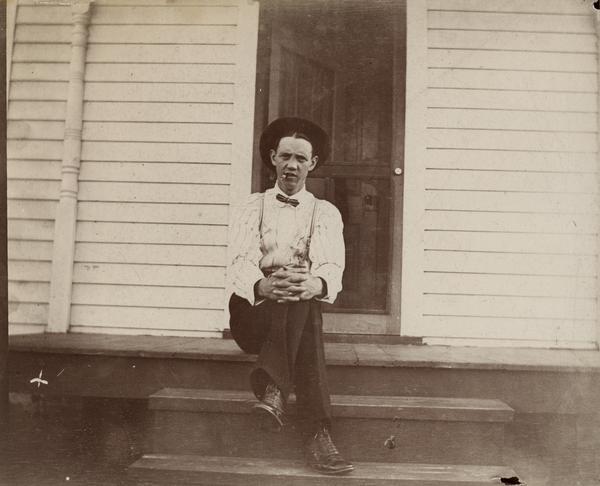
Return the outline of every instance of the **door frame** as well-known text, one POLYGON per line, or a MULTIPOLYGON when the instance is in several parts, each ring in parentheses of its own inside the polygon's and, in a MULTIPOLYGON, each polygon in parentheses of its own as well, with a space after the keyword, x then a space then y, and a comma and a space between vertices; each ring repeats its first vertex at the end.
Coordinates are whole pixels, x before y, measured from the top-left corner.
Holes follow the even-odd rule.
MULTIPOLYGON (((391 159, 389 169, 392 173, 390 178, 392 202, 390 209, 391 241, 389 253, 390 270, 387 289, 387 310, 379 313, 359 313, 339 311, 323 313, 324 331, 333 334, 401 335, 402 260, 403 250, 403 219, 405 111, 406 49, 406 2, 402 1, 393 6, 393 72, 392 87, 393 95, 392 118, 393 122, 392 133, 391 159), (396 175, 393 169, 400 169, 400 174, 396 175)), ((278 104, 269 101, 279 99, 277 92, 280 72, 272 67, 278 65, 281 54, 281 46, 295 50, 292 42, 274 28, 269 28, 268 73, 262 74, 262 80, 267 89, 257 90, 257 94, 264 103, 261 107, 257 98, 255 129, 259 130, 278 115, 278 104)), ((255 150, 254 159, 254 188, 259 189, 261 165, 255 150)), ((277 9, 271 10, 261 9, 261 17, 265 11, 266 21, 272 26, 277 24, 277 9)), ((337 69, 340 65, 335 59, 319 57, 319 62, 333 69, 337 79, 337 69)), ((334 111, 341 94, 335 81, 334 111)), ((332 121, 335 127, 335 115, 332 121)), ((257 61, 264 62, 264 58, 257 61)))

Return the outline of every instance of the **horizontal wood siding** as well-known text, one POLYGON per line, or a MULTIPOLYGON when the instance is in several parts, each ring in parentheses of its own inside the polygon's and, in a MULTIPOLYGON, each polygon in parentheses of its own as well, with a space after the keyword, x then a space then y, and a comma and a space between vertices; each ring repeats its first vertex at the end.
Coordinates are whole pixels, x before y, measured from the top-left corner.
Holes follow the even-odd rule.
POLYGON ((526 345, 592 347, 596 339, 598 268, 598 235, 600 223, 598 184, 598 59, 594 18, 588 4, 574 0, 544 1, 428 0, 426 143, 423 246, 423 285, 420 332, 429 342, 472 342, 526 345))
MULTIPOLYGON (((238 2, 155 2, 117 2, 104 0, 96 2, 92 11, 85 78, 83 143, 73 284, 71 331, 82 332, 175 335, 210 335, 222 328, 225 302, 224 291, 231 174, 236 73, 238 2)), ((49 36, 54 26, 45 31, 20 30, 17 34, 29 39, 49 36)), ((39 63, 46 53, 31 49, 20 53, 39 63)), ((56 129, 53 125, 34 127, 46 133, 56 129)), ((24 104, 22 111, 32 109, 24 104)))
POLYGON ((62 149, 69 60, 70 56, 71 10, 68 5, 52 7, 52 21, 58 28, 46 31, 46 7, 21 4, 17 6, 15 32, 7 113, 7 181, 9 333, 43 332, 47 323, 50 274, 54 233, 54 221, 60 186, 62 149), (22 33, 36 31, 41 27, 44 34, 33 38, 22 33))

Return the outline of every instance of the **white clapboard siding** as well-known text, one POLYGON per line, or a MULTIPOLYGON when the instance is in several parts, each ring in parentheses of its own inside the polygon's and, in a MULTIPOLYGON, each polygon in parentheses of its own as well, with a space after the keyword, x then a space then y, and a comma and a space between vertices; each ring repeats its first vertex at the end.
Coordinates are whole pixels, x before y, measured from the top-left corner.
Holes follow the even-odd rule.
POLYGON ((224 286, 224 273, 222 267, 214 267, 182 265, 161 265, 127 264, 75 263, 73 274, 73 282, 78 283, 115 284, 120 285, 143 285, 173 287, 204 287, 219 288, 224 286))
POLYGON ((64 121, 13 121, 7 128, 7 139, 24 140, 49 140, 62 141, 64 137, 64 121))
POLYGON ((186 288, 178 287, 130 286, 122 286, 90 284, 75 284, 73 288, 72 299, 73 304, 87 305, 91 303, 97 305, 133 307, 151 307, 193 309, 223 309, 224 293, 223 289, 199 287, 190 287, 186 288))
MULTIPOLYGON (((486 190, 477 188, 469 190, 465 188, 455 190, 440 187, 436 189, 428 188, 425 195, 425 203, 427 208, 442 210, 453 210, 501 212, 526 212, 572 214, 576 213, 587 214, 597 214, 597 207, 600 199, 598 194, 585 194, 574 192, 555 193, 548 191, 529 192, 525 191, 509 191, 506 187, 495 191, 492 186, 486 190)), ((544 180, 539 185, 543 187, 544 180)))
POLYGON ((428 95, 430 108, 462 108, 500 110, 513 110, 536 111, 580 112, 595 113, 597 109, 597 93, 546 92, 528 91, 506 91, 498 90, 492 94, 491 90, 454 88, 430 88, 428 95))
POLYGON ((48 304, 36 303, 27 303, 11 302, 9 305, 9 311, 8 313, 9 321, 19 325, 35 325, 39 326, 39 332, 43 332, 48 319, 48 304))
POLYGON ((87 182, 96 181, 128 181, 133 180, 141 182, 201 183, 206 184, 228 184, 231 176, 231 166, 227 164, 222 164, 167 162, 109 162, 84 161, 81 165, 81 170, 79 180, 87 182))
POLYGON ((60 63, 13 63, 11 71, 11 81, 29 81, 33 82, 38 81, 43 82, 64 81, 68 81, 68 63, 60 63))
POLYGON ((556 254, 593 255, 597 252, 597 235, 565 234, 538 234, 534 236, 528 232, 483 231, 425 229, 424 244, 426 249, 438 250, 504 253, 531 254, 539 253, 552 255, 556 254))
POLYGON ((20 24, 16 26, 15 33, 15 43, 33 43, 56 44, 60 43, 69 45, 72 27, 66 24, 58 25, 20 24))
POLYGON ((226 246, 190 244, 184 245, 176 243, 169 244, 130 243, 124 242, 116 243, 94 242, 79 242, 76 248, 75 262, 110 263, 121 263, 144 264, 208 266, 226 267, 226 246))
POLYGON ((25 101, 29 100, 34 101, 62 101, 66 99, 68 86, 67 82, 23 81, 12 81, 10 87, 10 99, 13 100, 25 101))
POLYGON ((79 201, 143 202, 160 203, 227 204, 229 193, 227 185, 179 183, 118 182, 80 182, 79 201))
POLYGON ((529 233, 564 234, 574 234, 593 235, 598 233, 600 224, 599 218, 593 214, 584 215, 580 214, 551 214, 495 212, 491 213, 476 211, 444 211, 430 210, 425 213, 426 226, 442 230, 485 231, 499 231, 529 233))
POLYGON ((225 245, 227 241, 227 229, 225 225, 219 226, 180 224, 158 224, 130 222, 126 223, 120 222, 81 222, 77 226, 77 240, 85 242, 130 243, 140 243, 202 245, 225 245))
MULTIPOLYGON (((71 331, 82 332, 169 335, 212 335, 222 328, 226 301, 224 293, 230 197, 238 139, 236 117, 253 115, 236 113, 236 90, 244 74, 240 71, 239 10, 246 8, 245 3, 234 0, 214 1, 98 0, 92 11, 85 77, 83 142, 78 202, 71 331)), ((21 35, 35 39, 34 34, 24 31, 21 35)))
POLYGON ((50 288, 49 283, 43 282, 31 282, 13 281, 8 283, 8 289, 9 299, 11 302, 28 303, 48 303, 50 288))
POLYGON ((52 249, 53 245, 51 241, 19 240, 7 240, 7 251, 9 260, 38 261, 51 261, 52 257, 52 249))
POLYGON ((503 0, 495 3, 488 0, 429 0, 428 5, 430 11, 440 10, 449 11, 476 11, 480 12, 485 11, 495 13, 501 12, 544 13, 549 15, 556 14, 572 14, 585 15, 589 13, 589 6, 586 2, 558 0, 503 0))
POLYGON ((114 222, 129 222, 133 219, 138 222, 149 223, 174 223, 202 225, 203 224, 209 225, 220 224, 228 218, 228 206, 211 204, 167 204, 157 203, 153 204, 145 203, 93 202, 81 201, 78 206, 78 221, 99 222, 103 221, 114 222))
POLYGON ((50 262, 26 261, 20 261, 16 260, 11 262, 8 268, 8 281, 33 282, 49 282, 50 278, 51 266, 50 262))
POLYGON ((520 52, 526 52, 530 55, 535 52, 551 52, 596 54, 596 38, 594 34, 583 34, 575 36, 569 34, 489 31, 447 30, 431 30, 429 34, 429 47, 443 49, 470 49, 474 48, 489 50, 500 50, 520 52))
POLYGON ((137 121, 146 122, 172 122, 195 123, 231 123, 233 108, 231 103, 209 103, 205 102, 191 103, 172 103, 110 102, 91 102, 84 103, 84 121, 117 122, 133 122, 137 121))
MULTIPOLYGON (((586 153, 542 152, 475 150, 468 151, 458 150, 443 150, 429 149, 426 168, 431 169, 452 169, 483 170, 529 172, 537 172, 592 173, 597 172, 597 163, 596 154, 586 153)), ((446 112, 450 117, 449 126, 456 119, 451 112, 446 112)), ((494 119, 493 115, 487 122, 492 123, 494 119)), ((440 119, 436 117, 434 123, 440 123, 440 119)), ((427 110, 431 113, 437 110, 427 110)))
POLYGON ((9 331, 10 335, 35 334, 44 333, 45 329, 46 323, 36 324, 22 324, 18 323, 13 320, 10 323, 9 331))
POLYGON ((490 317, 549 319, 572 319, 577 321, 586 320, 594 322, 596 315, 596 299, 573 299, 526 297, 516 297, 465 295, 443 295, 427 294, 425 297, 426 307, 435 308, 440 315, 459 316, 479 316, 479 310, 484 305, 490 317))
POLYGON ((53 241, 54 231, 54 221, 25 219, 25 220, 11 219, 7 221, 8 238, 14 240, 53 241))
POLYGON ((68 63, 70 60, 71 49, 69 44, 63 43, 29 43, 25 44, 19 43, 13 47, 13 62, 55 62, 68 63))
POLYGON ((224 144, 232 142, 232 125, 220 123, 216 124, 205 123, 201 124, 179 123, 164 123, 150 124, 126 122, 116 124, 107 122, 86 122, 83 127, 83 139, 90 141, 132 141, 133 136, 137 142, 163 142, 186 143, 211 143, 224 144))
MULTIPOLYGON (((183 64, 169 65, 167 71, 161 63, 135 64, 127 64, 95 63, 86 65, 85 80, 92 82, 142 82, 173 83, 231 83, 235 75, 235 66, 228 64, 183 64)), ((43 70, 40 74, 48 78, 54 75, 51 70, 43 70)), ((23 74, 23 78, 27 79, 27 74, 23 74)), ((44 65, 40 65, 40 71, 44 65)))
POLYGON ((21 199, 12 199, 7 201, 7 217, 10 219, 19 219, 23 220, 32 219, 53 220, 56 214, 57 202, 55 201, 44 201, 21 199))
POLYGON ((476 49, 449 49, 433 48, 429 50, 428 57, 431 67, 442 68, 484 69, 517 70, 521 69, 545 71, 560 72, 574 72, 593 73, 597 71, 597 55, 593 53, 567 53, 545 52, 480 50, 476 49))
POLYGON ((530 275, 553 275, 573 277, 594 277, 596 273, 595 264, 596 256, 575 255, 537 254, 499 253, 487 253, 471 251, 431 251, 425 253, 424 271, 457 272, 487 274, 530 275))
POLYGON ((510 91, 518 95, 518 90, 530 90, 535 95, 534 90, 544 92, 550 91, 557 93, 563 92, 586 93, 595 93, 597 88, 597 76, 592 73, 576 73, 533 71, 487 70, 429 67, 427 72, 428 80, 428 87, 433 88, 488 89, 500 91, 510 91))
POLYGON ((64 121, 66 102, 62 101, 11 101, 8 108, 7 119, 9 120, 60 120, 64 121))
POLYGON ((61 174, 61 161, 57 160, 29 160, 11 159, 7 161, 7 175, 8 179, 34 179, 47 180, 60 180, 61 174))
MULTIPOLYGON (((524 11, 505 13, 490 11, 486 12, 470 11, 430 10, 428 16, 428 27, 438 29, 442 28, 447 29, 481 30, 498 31, 569 33, 578 34, 591 34, 595 33, 594 17, 590 14, 576 14, 554 15, 545 13, 533 12, 529 6, 522 5, 517 9, 524 11)), ((579 0, 564 0, 575 2, 579 0)))
POLYGON ((94 14, 91 18, 91 25, 100 24, 136 24, 143 23, 147 25, 181 24, 210 25, 236 25, 238 15, 237 6, 219 6, 185 5, 186 6, 173 5, 169 7, 145 5, 131 6, 131 1, 129 6, 117 5, 113 6, 97 5, 94 10, 94 14))
MULTIPOLYGON (((92 44, 105 42, 110 38, 112 42, 125 45, 130 44, 174 44, 183 46, 193 44, 208 45, 212 44, 221 45, 232 45, 236 43, 236 26, 220 25, 154 25, 151 31, 144 25, 95 25, 90 26, 89 41, 92 44)), ((22 35, 27 35, 34 41, 39 39, 35 35, 27 32, 22 35)))
POLYGON ((60 185, 60 181, 52 179, 53 180, 39 180, 13 179, 8 181, 7 194, 9 199, 22 199, 43 200, 47 200, 51 201, 58 200, 60 185))
POLYGON ((85 86, 85 101, 102 101, 151 102, 226 103, 233 103, 233 84, 206 83, 202 84, 190 83, 166 83, 160 84, 137 82, 87 82, 85 86))
POLYGON ((423 334, 435 336, 440 333, 440 329, 444 330, 443 336, 452 336, 446 342, 452 342, 457 338, 464 338, 463 344, 476 340, 481 345, 480 340, 488 340, 492 341, 489 345, 517 346, 521 345, 521 341, 532 341, 522 344, 527 347, 540 346, 534 342, 544 343, 545 347, 561 347, 561 342, 564 346, 577 347, 577 343, 586 343, 581 340, 581 335, 586 335, 594 332, 595 320, 558 319, 515 318, 504 316, 499 317, 483 316, 473 316, 423 315, 423 334), (515 338, 516 334, 520 338, 515 338))
MULTIPOLYGON (((446 170, 428 169, 426 175, 426 182, 429 189, 491 191, 537 193, 537 192, 556 193, 569 193, 577 195, 598 194, 598 186, 596 181, 587 174, 541 173, 529 173, 501 171, 496 172, 488 171, 458 170, 446 170)), ((485 139, 477 143, 482 145, 487 141, 485 139)))
MULTIPOLYGON (((119 45, 91 44, 87 51, 87 63, 109 63, 119 56, 121 62, 138 63, 163 63, 184 64, 188 63, 209 64, 233 64, 236 49, 234 45, 196 45, 161 45, 127 44, 119 45)), ((33 58, 35 62, 40 55, 33 51, 25 53, 33 58)))
POLYGON ((231 162, 231 147, 227 144, 220 144, 208 143, 204 144, 194 143, 157 143, 131 142, 99 142, 87 141, 82 144, 82 160, 106 161, 171 162, 227 163, 231 162))
MULTIPOLYGON (((144 328, 143 334, 151 336, 191 337, 208 338, 221 338, 223 333, 216 325, 214 331, 192 329, 184 331, 173 329, 152 329, 144 328)), ((139 334, 139 326, 135 327, 105 327, 89 325, 80 326, 71 324, 70 328, 70 332, 74 333, 89 334, 100 334, 116 336, 119 335, 126 335, 139 334)), ((27 333, 27 328, 20 333, 27 333)), ((223 315, 219 318, 223 321, 223 315)))
POLYGON ((594 16, 582 3, 575 0, 541 2, 464 0, 428 0, 425 133, 426 159, 421 168, 424 187, 422 229, 422 291, 419 323, 410 333, 423 336, 431 342, 495 342, 501 344, 591 347, 596 339, 598 276, 598 237, 600 222, 598 178, 598 64, 594 16))
MULTIPOLYGON (((571 132, 596 135, 598 130, 597 116, 593 113, 535 112, 512 111, 508 110, 439 109, 432 108, 427 111, 427 118, 431 128, 462 129, 466 130, 476 128, 480 130, 509 130, 513 131, 554 133, 571 132)), ((502 137, 511 135, 508 133, 499 135, 502 137)))
POLYGON ((223 310, 153 308, 143 307, 94 306, 86 305, 73 305, 71 311, 71 324, 74 332, 85 332, 84 328, 95 327, 97 332, 104 333, 111 329, 129 329, 125 334, 139 333, 142 329, 144 334, 148 334, 148 330, 160 331, 160 335, 173 335, 172 332, 179 331, 218 331, 222 329, 223 310), (173 323, 166 329, 165 327, 167 323, 173 323))
POLYGON ((431 128, 428 132, 429 148, 459 149, 522 150, 528 151, 571 152, 596 153, 597 149, 597 135, 593 133, 578 133, 544 132, 514 130, 462 129, 458 130, 445 128, 431 128))
MULTIPOLYGON (((51 160, 50 161, 62 159, 62 142, 56 141, 47 141, 29 140, 25 141, 17 140, 7 140, 7 159, 51 160)), ((9 119, 8 124, 10 125, 11 121, 9 119)))
POLYGON ((580 299, 595 299, 596 283, 594 277, 568 276, 486 274, 478 273, 451 273, 439 271, 431 272, 426 271, 425 278, 425 283, 428 293, 435 294, 448 294, 448 288, 452 288, 454 293, 460 295, 478 295, 534 297, 580 299))

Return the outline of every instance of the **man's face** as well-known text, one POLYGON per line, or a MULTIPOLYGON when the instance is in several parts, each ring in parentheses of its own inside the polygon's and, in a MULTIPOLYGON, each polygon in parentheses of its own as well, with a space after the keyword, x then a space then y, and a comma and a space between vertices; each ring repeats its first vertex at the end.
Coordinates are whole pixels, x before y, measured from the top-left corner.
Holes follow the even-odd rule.
POLYGON ((316 167, 318 157, 312 155, 312 146, 310 142, 305 139, 288 136, 280 139, 277 150, 271 150, 271 160, 276 170, 279 188, 289 196, 293 195, 303 188, 308 173, 316 167))

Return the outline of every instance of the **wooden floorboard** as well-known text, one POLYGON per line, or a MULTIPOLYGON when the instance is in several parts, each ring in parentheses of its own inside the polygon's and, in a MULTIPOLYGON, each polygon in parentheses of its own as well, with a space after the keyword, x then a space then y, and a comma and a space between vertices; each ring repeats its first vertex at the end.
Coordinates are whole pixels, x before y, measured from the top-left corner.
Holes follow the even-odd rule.
MULTIPOLYGON (((461 369, 584 372, 600 373, 600 352, 587 350, 563 350, 429 346, 390 344, 326 343, 327 361, 329 365, 461 369)), ((53 353, 158 358, 170 358, 243 362, 254 362, 256 357, 242 352, 232 340, 210 338, 135 336, 115 336, 100 334, 41 334, 10 336, 9 347, 11 352, 53 353)))
POLYGON ((130 471, 131 478, 160 481, 163 477, 172 480, 193 481, 195 477, 199 484, 264 485, 268 484, 345 485, 402 485, 409 484, 422 486, 437 485, 477 485, 500 484, 499 477, 512 477, 515 473, 505 466, 477 466, 410 464, 358 463, 354 472, 344 476, 333 476, 327 477, 312 471, 303 462, 280 459, 255 459, 228 457, 215 457, 184 455, 156 455, 146 455, 131 466, 130 471))

